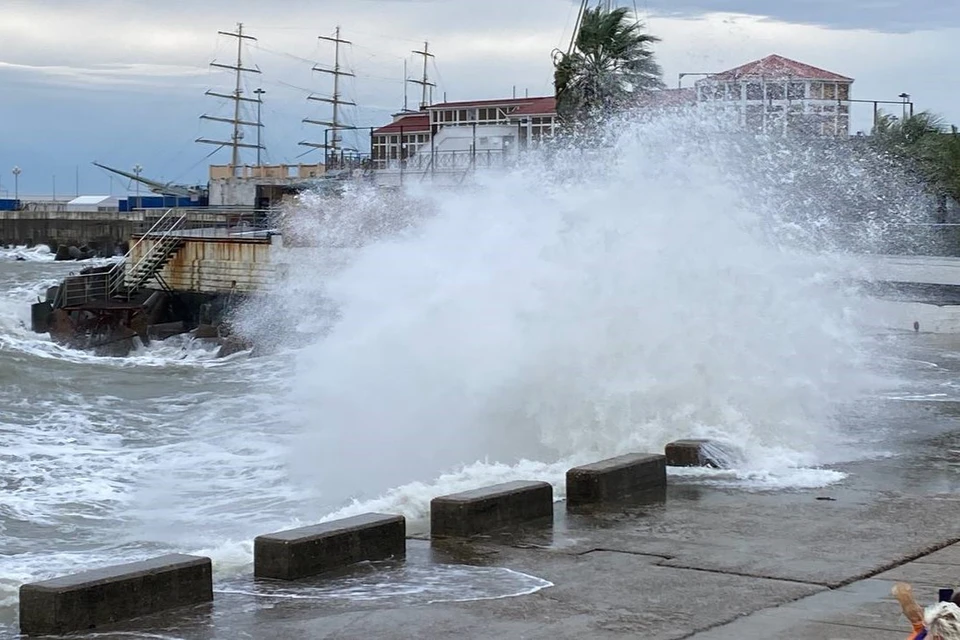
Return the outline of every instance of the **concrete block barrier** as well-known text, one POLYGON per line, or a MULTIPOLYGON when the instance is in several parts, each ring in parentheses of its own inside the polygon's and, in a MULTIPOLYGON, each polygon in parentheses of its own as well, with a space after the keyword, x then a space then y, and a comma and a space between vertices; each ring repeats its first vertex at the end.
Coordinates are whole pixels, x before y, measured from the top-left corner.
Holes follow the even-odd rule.
POLYGON ((406 557, 406 524, 404 516, 371 513, 311 526, 259 536, 254 540, 254 577, 292 580, 311 576, 365 561, 385 560, 394 557, 406 557))
POLYGON ((662 496, 666 489, 666 457, 663 455, 636 453, 617 457, 569 469, 566 474, 566 493, 568 506, 574 506, 622 501, 634 498, 662 496))
POLYGON ((109 624, 180 607, 213 601, 212 564, 210 558, 177 554, 171 554, 144 561, 113 566, 21 586, 19 602, 21 632, 30 635, 60 634, 93 629, 109 624))
POLYGON ((728 465, 723 462, 724 452, 714 441, 703 439, 677 440, 666 445, 665 450, 666 463, 668 466, 687 467, 699 466, 721 468, 728 465))
POLYGON ((435 498, 431 502, 431 536, 443 536, 464 537, 486 532, 527 521, 553 516, 553 487, 547 482, 516 481, 435 498))

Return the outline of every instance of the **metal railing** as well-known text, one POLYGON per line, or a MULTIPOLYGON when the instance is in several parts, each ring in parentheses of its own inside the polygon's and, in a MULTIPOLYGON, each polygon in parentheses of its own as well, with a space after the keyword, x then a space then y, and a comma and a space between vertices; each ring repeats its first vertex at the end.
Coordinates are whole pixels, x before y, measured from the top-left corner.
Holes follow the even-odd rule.
POLYGON ((154 258, 159 252, 169 250, 167 245, 164 241, 180 230, 186 219, 186 213, 179 213, 180 209, 168 209, 146 232, 142 234, 130 248, 123 260, 116 265, 115 269, 118 269, 121 275, 108 293, 108 298, 116 294, 124 284, 124 275, 126 271, 126 262, 147 238, 156 239, 155 244, 149 248, 130 270, 134 273, 138 273, 143 265, 154 258))
POLYGON ((432 151, 428 149, 410 155, 405 158, 379 159, 373 159, 373 168, 378 170, 420 172, 429 171, 457 171, 476 168, 486 169, 506 167, 517 161, 519 155, 515 149, 503 149, 448 151, 432 151))
MULTIPOLYGON (((130 248, 123 259, 106 270, 96 270, 90 273, 70 274, 62 283, 53 302, 53 309, 87 303, 94 300, 107 300, 116 295, 123 286, 127 261, 147 238, 165 239, 177 231, 183 223, 185 215, 177 215, 177 209, 168 209, 157 219, 151 225, 130 248)), ((147 251, 134 268, 141 264, 152 252, 147 251)))
POLYGON ((107 270, 91 273, 67 276, 63 281, 58 289, 56 297, 52 307, 57 308, 84 304, 93 300, 105 300, 110 298, 112 294, 123 283, 124 271, 122 267, 122 263, 118 263, 121 268, 118 269, 116 265, 107 270))
MULTIPOLYGON (((248 207, 217 207, 215 208, 184 208, 176 210, 182 219, 170 234, 185 238, 202 237, 221 237, 243 235, 264 236, 273 229, 275 211, 264 209, 252 209, 248 207)), ((149 218, 134 228, 133 234, 144 236, 153 233, 153 229, 146 230, 153 220, 149 218)))

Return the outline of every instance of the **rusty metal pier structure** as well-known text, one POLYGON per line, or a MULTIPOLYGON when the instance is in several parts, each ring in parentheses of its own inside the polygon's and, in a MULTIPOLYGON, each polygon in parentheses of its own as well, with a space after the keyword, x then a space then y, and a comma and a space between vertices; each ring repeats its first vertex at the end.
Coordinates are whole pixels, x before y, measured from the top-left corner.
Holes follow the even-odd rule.
POLYGON ((103 350, 110 353, 129 352, 138 337, 144 344, 159 326, 166 335, 189 330, 210 318, 203 318, 203 308, 225 298, 241 297, 266 286, 275 275, 274 252, 283 245, 279 232, 271 226, 270 211, 245 208, 211 208, 189 209, 167 209, 143 223, 143 228, 132 235, 130 249, 123 259, 111 265, 89 268, 65 278, 60 285, 47 292, 47 300, 32 305, 33 331, 48 332, 58 342, 76 348, 103 350))

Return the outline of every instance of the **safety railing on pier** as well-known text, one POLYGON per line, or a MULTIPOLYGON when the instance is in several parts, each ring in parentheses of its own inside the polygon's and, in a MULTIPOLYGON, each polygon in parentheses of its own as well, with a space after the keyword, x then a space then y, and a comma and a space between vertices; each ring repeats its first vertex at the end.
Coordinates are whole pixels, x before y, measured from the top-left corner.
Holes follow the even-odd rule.
MULTIPOLYGON (((182 208, 175 211, 183 218, 174 231, 169 234, 185 238, 245 236, 264 237, 275 231, 274 220, 275 211, 264 209, 252 209, 248 207, 213 207, 209 208, 182 208)), ((148 216, 143 223, 134 227, 134 235, 144 235, 155 233, 150 228, 154 220, 148 216)))
MULTIPOLYGON (((130 248, 122 260, 109 267, 95 268, 86 273, 72 274, 65 278, 58 290, 53 304, 54 308, 80 305, 97 300, 107 300, 118 294, 123 287, 127 261, 147 238, 156 239, 163 239, 176 232, 184 224, 185 216, 176 209, 168 209, 154 221, 150 225, 130 248)), ((138 263, 138 265, 150 256, 149 250, 138 263)))
POLYGON ((518 153, 514 150, 493 149, 487 150, 433 151, 426 149, 403 158, 394 158, 390 159, 380 158, 372 160, 373 169, 384 171, 435 172, 499 168, 509 166, 517 161, 518 153))

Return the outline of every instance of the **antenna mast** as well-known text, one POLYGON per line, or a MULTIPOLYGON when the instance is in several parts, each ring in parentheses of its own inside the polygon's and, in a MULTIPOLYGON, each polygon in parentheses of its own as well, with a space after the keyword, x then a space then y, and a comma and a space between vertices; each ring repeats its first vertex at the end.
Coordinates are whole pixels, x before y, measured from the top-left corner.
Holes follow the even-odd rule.
POLYGON ((413 51, 412 53, 423 57, 423 72, 422 79, 418 80, 409 79, 408 82, 422 86, 422 97, 420 105, 421 110, 425 109, 432 101, 432 88, 437 86, 429 81, 428 70, 428 63, 429 59, 435 57, 433 54, 429 53, 428 42, 425 41, 424 46, 422 51, 413 51), (428 99, 428 89, 430 89, 430 94, 428 99))
POLYGON ((250 126, 261 127, 262 123, 240 120, 240 108, 241 102, 260 103, 259 99, 247 98, 242 96, 241 82, 243 73, 261 73, 259 69, 243 67, 242 59, 243 41, 248 40, 256 41, 256 38, 243 33, 243 23, 237 23, 237 32, 228 32, 218 31, 219 35, 237 38, 237 54, 236 65, 227 65, 211 61, 210 66, 235 71, 235 88, 233 94, 225 94, 207 90, 204 95, 230 99, 234 102, 234 111, 232 119, 207 115, 200 115, 201 119, 228 123, 233 125, 233 132, 230 141, 224 141, 199 138, 195 142, 232 147, 231 167, 235 169, 239 164, 239 148, 246 148, 261 149, 260 144, 252 144, 242 143, 243 135, 243 126, 250 126))
POLYGON ((341 147, 341 140, 340 131, 356 129, 352 126, 346 126, 341 122, 340 105, 355 106, 355 103, 341 99, 339 77, 354 77, 353 73, 341 70, 340 59, 340 44, 349 45, 353 43, 340 38, 340 26, 335 29, 335 37, 319 36, 318 39, 334 43, 335 51, 334 68, 329 69, 314 65, 312 70, 333 75, 333 92, 331 98, 312 95, 308 96, 308 100, 328 103, 332 105, 332 120, 324 121, 305 118, 301 122, 314 125, 327 126, 333 133, 332 140, 328 141, 325 134, 324 143, 317 143, 302 141, 299 145, 316 148, 326 149, 325 160, 329 161, 329 151, 333 150, 335 154, 341 147))

